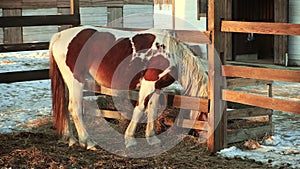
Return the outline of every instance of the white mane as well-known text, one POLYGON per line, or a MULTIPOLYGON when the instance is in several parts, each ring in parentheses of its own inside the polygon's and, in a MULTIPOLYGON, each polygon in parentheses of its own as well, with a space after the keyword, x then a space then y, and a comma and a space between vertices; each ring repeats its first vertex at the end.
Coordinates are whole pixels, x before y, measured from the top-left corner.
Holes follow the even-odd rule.
POLYGON ((166 50, 171 54, 171 61, 175 62, 170 64, 175 64, 179 71, 178 81, 185 90, 184 94, 192 96, 203 97, 208 97, 208 74, 207 76, 208 67, 207 60, 202 59, 194 55, 194 54, 188 46, 182 42, 181 42, 174 38, 170 32, 166 31, 160 31, 161 32, 153 31, 157 34, 157 40, 165 44, 166 46, 166 50))

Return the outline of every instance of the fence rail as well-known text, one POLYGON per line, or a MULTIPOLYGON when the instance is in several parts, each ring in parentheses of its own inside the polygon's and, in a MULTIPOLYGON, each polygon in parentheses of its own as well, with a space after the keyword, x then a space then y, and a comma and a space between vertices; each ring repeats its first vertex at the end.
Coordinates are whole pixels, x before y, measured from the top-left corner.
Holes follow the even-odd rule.
POLYGON ((10 27, 29 26, 38 26, 57 25, 79 25, 80 23, 80 19, 79 15, 75 15, 69 14, 71 15, 51 15, 31 16, 12 16, 0 17, 0 27, 10 27))
POLYGON ((300 35, 300 24, 282 23, 261 22, 254 22, 234 21, 222 21, 221 30, 221 31, 226 32, 230 32, 249 33, 266 34, 279 35, 300 35))
POLYGON ((43 50, 48 49, 49 45, 49 42, 38 42, 36 43, 29 43, 13 44, 1 44, 0 47, 0 52, 13 52, 22 51, 39 50, 43 50))
POLYGON ((4 73, 0 73, 0 83, 9 83, 18 82, 27 81, 40 80, 44 80, 49 79, 49 69, 44 69, 40 70, 36 70, 26 71, 8 72, 4 73))
MULTIPOLYGON (((291 82, 300 83, 300 71, 284 70, 265 68, 248 67, 240 66, 233 66, 223 65, 222 68, 222 75, 226 77, 231 77, 246 78, 255 79, 276 81, 291 82)), ((278 23, 254 22, 227 21, 226 21, 222 21, 221 30, 223 32, 255 33, 265 34, 282 35, 300 35, 300 24, 278 23)), ((233 91, 226 89, 222 91, 223 100, 239 103, 250 105, 282 111, 291 112, 296 114, 300 114, 300 102, 279 99, 251 94, 243 92, 233 91)))
POLYGON ((222 90, 223 100, 239 103, 255 106, 266 108, 283 111, 286 112, 291 112, 296 114, 300 114, 300 102, 291 101, 287 100, 278 99, 252 94, 247 93, 243 92, 234 91, 226 90, 222 90))
MULTIPOLYGON (((209 112, 209 99, 203 98, 194 97, 186 96, 179 95, 165 94, 165 98, 166 97, 168 101, 168 105, 173 107, 178 108, 193 110, 204 112, 209 112)), ((102 86, 98 86, 95 82, 89 81, 85 83, 85 89, 99 94, 103 94, 111 96, 118 96, 114 94, 114 90, 102 86)), ((138 98, 138 92, 136 91, 128 91, 129 93, 129 99, 133 100, 137 100, 138 98)))
POLYGON ((227 66, 222 66, 223 72, 223 76, 230 77, 237 77, 248 78, 266 80, 270 80, 288 82, 295 82, 300 83, 300 71, 287 70, 283 70, 266 68, 259 68, 240 66, 231 66, 225 65, 227 66))

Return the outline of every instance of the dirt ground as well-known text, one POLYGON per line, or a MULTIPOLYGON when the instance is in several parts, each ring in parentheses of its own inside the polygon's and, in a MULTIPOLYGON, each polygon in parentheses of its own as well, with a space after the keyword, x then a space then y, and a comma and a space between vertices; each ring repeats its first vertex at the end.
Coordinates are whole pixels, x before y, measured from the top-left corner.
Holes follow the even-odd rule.
MULTIPOLYGON (((271 168, 266 165, 252 161, 244 161, 240 159, 226 159, 214 154, 210 154, 205 143, 200 143, 199 138, 192 136, 187 136, 178 144, 167 152, 152 157, 144 158, 129 158, 118 156, 100 148, 94 151, 87 150, 77 145, 70 147, 68 145, 61 141, 52 125, 52 119, 42 120, 36 124, 30 124, 29 127, 34 127, 31 130, 18 133, 6 134, 0 134, 0 168, 85 168, 161 168, 165 169, 172 168, 210 168, 214 169, 221 168, 235 168, 239 169, 252 168, 271 168)), ((128 121, 123 122, 111 120, 110 124, 121 133, 124 133, 124 125, 128 125, 128 121)), ((113 105, 111 105, 111 101, 100 99, 98 103, 101 107, 105 107, 109 109, 115 109, 113 105)), ((144 131, 145 125, 139 125, 137 131, 137 135, 140 136, 144 135, 144 131)), ((167 120, 173 118, 174 109, 170 110, 167 109, 165 112, 172 112, 170 113, 166 113, 168 117, 167 120)), ((114 144, 114 140, 107 140, 113 144, 114 144)), ((156 131, 165 129, 159 128, 156 131)))
POLYGON ((60 141, 50 122, 49 123, 35 128, 29 131, 25 132, 10 134, 0 134, 0 168, 73 168, 239 168, 243 169, 248 168, 269 168, 266 165, 249 161, 244 161, 240 159, 226 159, 216 155, 212 155, 208 152, 205 144, 200 144, 195 137, 189 136, 172 149, 159 155, 153 157, 137 159, 132 159, 115 155, 101 149, 94 151, 89 151, 75 145, 71 147, 60 141))

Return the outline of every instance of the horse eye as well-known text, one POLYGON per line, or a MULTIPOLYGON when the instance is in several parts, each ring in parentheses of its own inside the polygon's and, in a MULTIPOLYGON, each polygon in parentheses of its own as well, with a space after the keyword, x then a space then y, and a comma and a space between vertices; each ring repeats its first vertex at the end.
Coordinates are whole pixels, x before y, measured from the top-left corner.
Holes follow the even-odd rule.
POLYGON ((157 41, 156 46, 158 50, 160 46, 160 45, 157 41))

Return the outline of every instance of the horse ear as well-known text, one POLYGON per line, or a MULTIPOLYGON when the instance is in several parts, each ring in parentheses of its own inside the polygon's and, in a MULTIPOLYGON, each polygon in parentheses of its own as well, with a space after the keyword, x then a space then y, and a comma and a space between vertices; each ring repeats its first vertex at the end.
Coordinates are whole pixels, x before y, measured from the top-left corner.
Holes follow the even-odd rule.
POLYGON ((135 35, 132 39, 133 40, 136 51, 138 51, 151 48, 153 43, 154 42, 156 37, 155 36, 155 35, 148 33, 144 33, 146 34, 139 34, 135 35))

